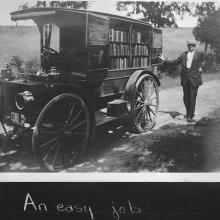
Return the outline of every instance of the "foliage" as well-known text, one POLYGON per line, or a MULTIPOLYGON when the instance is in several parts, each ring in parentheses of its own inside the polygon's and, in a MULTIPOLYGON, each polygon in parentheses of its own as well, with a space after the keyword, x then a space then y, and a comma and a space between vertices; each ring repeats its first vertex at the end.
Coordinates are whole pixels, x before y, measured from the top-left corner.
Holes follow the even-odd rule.
POLYGON ((211 26, 214 25, 210 19, 215 11, 215 3, 213 2, 202 2, 201 4, 197 4, 195 12, 192 15, 198 17, 198 25, 193 29, 193 33, 196 39, 197 40, 205 43, 205 52, 207 52, 208 43, 209 44, 211 44, 212 40, 212 32, 210 32, 210 27, 211 29, 216 26, 211 26))
POLYGON ((16 73, 23 73, 24 71, 23 63, 24 63, 23 59, 20 57, 16 55, 12 56, 12 57, 9 64, 11 64, 9 65, 13 68, 16 73))
POLYGON ((200 24, 202 22, 208 17, 216 10, 215 3, 216 2, 200 2, 202 3, 197 3, 195 7, 195 10, 192 14, 193 16, 198 18, 198 23, 200 24))
POLYGON ((31 57, 27 60, 24 61, 22 58, 16 55, 14 55, 11 60, 10 63, 10 65, 15 73, 15 77, 18 78, 20 78, 20 75, 23 73, 32 74, 36 74, 40 67, 40 62, 38 57, 31 57))
POLYGON ((153 2, 139 1, 119 1, 117 4, 117 10, 122 11, 127 11, 127 15, 130 16, 133 14, 141 14, 144 18, 145 21, 153 23, 155 26, 160 27, 177 27, 176 18, 175 19, 176 14, 180 15, 182 18, 185 13, 191 13, 191 8, 193 5, 193 3, 185 2, 167 2, 157 1, 153 2))
POLYGON ((40 67, 40 62, 38 57, 33 57, 31 58, 25 62, 25 73, 30 74, 36 74, 40 67))
POLYGON ((220 9, 219 9, 215 11, 206 18, 199 24, 194 28, 193 33, 196 39, 200 41, 201 42, 205 42, 211 46, 215 51, 217 57, 219 58, 220 56, 220 37, 219 39, 220 33, 220 9))
POLYGON ((212 73, 217 71, 215 62, 215 58, 213 54, 206 54, 205 59, 205 65, 203 67, 203 71, 206 73, 212 73))

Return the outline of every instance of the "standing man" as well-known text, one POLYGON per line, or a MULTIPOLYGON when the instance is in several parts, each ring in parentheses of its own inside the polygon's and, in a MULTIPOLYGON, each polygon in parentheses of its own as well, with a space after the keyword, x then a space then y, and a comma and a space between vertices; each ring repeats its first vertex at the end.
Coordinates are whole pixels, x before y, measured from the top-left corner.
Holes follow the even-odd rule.
POLYGON ((194 116, 195 108, 197 93, 199 86, 202 85, 202 78, 201 76, 202 68, 204 65, 204 59, 202 54, 195 50, 196 46, 196 42, 192 41, 187 41, 187 45, 188 49, 187 51, 182 53, 177 59, 172 61, 164 60, 164 59, 161 54, 159 56, 164 62, 164 64, 171 64, 176 65, 181 64, 181 84, 183 88, 183 99, 186 109, 186 118, 188 122, 193 122, 194 120, 194 116))

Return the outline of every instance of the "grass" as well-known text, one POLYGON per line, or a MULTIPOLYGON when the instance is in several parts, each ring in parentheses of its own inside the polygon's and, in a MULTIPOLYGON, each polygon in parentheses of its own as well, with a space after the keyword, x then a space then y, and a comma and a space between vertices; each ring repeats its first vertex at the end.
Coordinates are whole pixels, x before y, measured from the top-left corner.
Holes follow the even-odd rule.
MULTIPOLYGON (((172 78, 166 75, 162 75, 162 78, 160 80, 161 84, 160 89, 165 89, 172 88, 178 86, 180 86, 180 78, 179 76, 174 78, 172 78)), ((220 73, 211 73, 207 74, 202 74, 203 83, 204 82, 205 82, 213 80, 220 80, 220 73)))

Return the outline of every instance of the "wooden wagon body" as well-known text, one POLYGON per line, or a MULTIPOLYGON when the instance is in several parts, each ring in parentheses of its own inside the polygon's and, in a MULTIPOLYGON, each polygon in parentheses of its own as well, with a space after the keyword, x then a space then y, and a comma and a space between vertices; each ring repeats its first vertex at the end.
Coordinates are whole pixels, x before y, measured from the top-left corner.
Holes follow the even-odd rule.
POLYGON ((159 100, 158 88, 160 84, 157 74, 157 65, 153 65, 153 61, 162 50, 162 31, 145 22, 139 21, 125 17, 103 13, 62 8, 31 8, 10 13, 13 21, 31 19, 37 24, 40 34, 40 42, 41 50, 39 71, 35 74, 29 74, 25 79, 13 80, 6 77, 1 84, 1 118, 3 123, 11 124, 16 128, 33 129, 32 147, 34 153, 40 164, 50 170, 60 170, 74 163, 85 147, 89 139, 94 137, 95 131, 95 111, 107 107, 108 116, 119 117, 126 113, 130 113, 134 126, 138 132, 146 131, 154 126, 158 110, 159 100))

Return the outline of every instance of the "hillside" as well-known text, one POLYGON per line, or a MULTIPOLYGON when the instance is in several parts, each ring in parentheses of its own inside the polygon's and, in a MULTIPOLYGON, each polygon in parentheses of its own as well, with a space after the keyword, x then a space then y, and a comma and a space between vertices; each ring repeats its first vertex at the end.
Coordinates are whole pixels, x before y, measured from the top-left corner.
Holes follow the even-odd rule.
MULTIPOLYGON (((17 26, 19 27, 11 26, 0 26, 0 69, 4 63, 9 61, 13 55, 18 55, 25 59, 35 56, 39 56, 39 35, 37 27, 23 26, 17 26)), ((180 53, 186 49, 186 41, 193 38, 192 32, 192 28, 182 28, 174 29, 168 28, 163 30, 163 53, 165 58, 173 59, 180 55, 180 53)), ((203 50, 203 46, 198 45, 199 50, 203 50)))
POLYGON ((18 55, 25 59, 26 59, 33 56, 39 55, 39 44, 40 40, 38 31, 37 27, 21 26, 16 27, 14 26, 0 26, 0 68, 2 67, 3 63, 8 62, 10 62, 9 61, 13 55, 18 55))
MULTIPOLYGON (((194 37, 192 33, 192 28, 175 28, 177 29, 171 28, 165 28, 167 29, 163 29, 163 54, 165 58, 173 59, 179 56, 181 52, 182 52, 187 49, 187 48, 186 44, 187 40, 191 40, 195 38, 194 37)), ((202 51, 204 51, 204 45, 199 44, 199 41, 197 45, 197 50, 202 51)))

